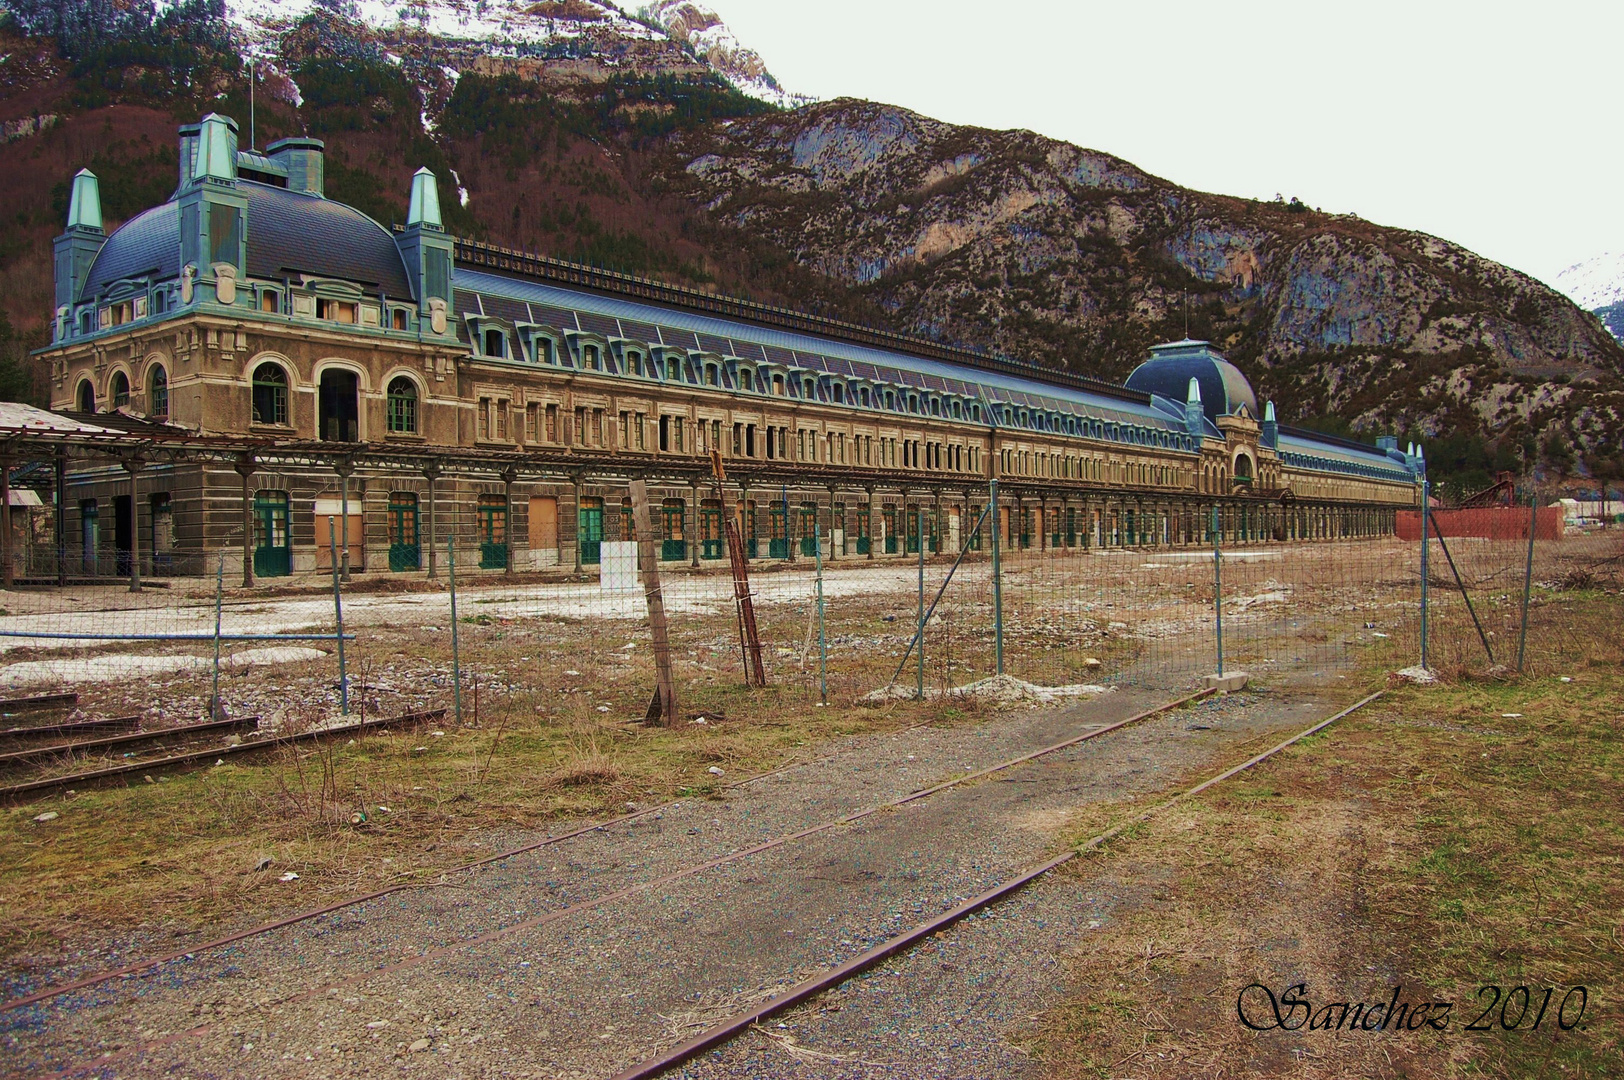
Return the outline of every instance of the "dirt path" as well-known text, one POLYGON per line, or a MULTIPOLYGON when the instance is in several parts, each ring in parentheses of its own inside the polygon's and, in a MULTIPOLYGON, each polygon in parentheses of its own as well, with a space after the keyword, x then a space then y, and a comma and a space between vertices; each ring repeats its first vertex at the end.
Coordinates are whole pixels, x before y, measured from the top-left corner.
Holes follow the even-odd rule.
MULTIPOLYGON (((548 922, 547 914, 761 842, 1131 715, 1155 699, 1120 691, 1071 708, 1006 715, 978 727, 839 740, 813 761, 710 801, 689 800, 660 815, 550 847, 457 879, 453 885, 399 894, 169 967, 151 978, 123 980, 0 1016, 7 1069, 23 1076, 92 1064, 105 1053, 124 1053, 95 1069, 108 1075, 206 1074, 244 1076, 507 1075, 603 1077, 685 1036, 722 1012, 832 963, 1005 877, 1046 851, 1070 812, 1092 801, 1160 790, 1190 769, 1233 756, 1235 745, 1329 712, 1324 695, 1246 694, 1157 717, 978 783, 548 922)), ((835 1023, 795 1034, 816 1051, 877 1061, 907 1059, 931 1075, 1008 1075, 1021 1059, 1001 1041, 1012 1020, 1045 1005, 1051 956, 1110 908, 1112 896, 1076 896, 1061 884, 1045 887, 948 935, 950 940, 895 962, 902 976, 871 975, 835 1023)), ((752 1052, 796 1067, 781 1047, 740 1042, 704 1067, 760 1074, 752 1052)))

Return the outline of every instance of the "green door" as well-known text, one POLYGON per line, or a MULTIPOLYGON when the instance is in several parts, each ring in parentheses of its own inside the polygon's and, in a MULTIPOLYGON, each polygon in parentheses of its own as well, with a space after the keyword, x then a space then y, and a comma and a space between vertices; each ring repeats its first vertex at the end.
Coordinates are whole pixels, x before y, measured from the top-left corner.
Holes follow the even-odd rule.
POLYGON ((769 509, 770 527, 769 558, 787 559, 790 555, 786 513, 783 504, 776 504, 769 509))
POLYGON ((680 561, 687 557, 684 520, 685 506, 683 500, 664 500, 662 507, 662 521, 663 531, 661 557, 662 561, 680 561))
POLYGON ((802 555, 806 557, 815 557, 817 553, 818 536, 817 513, 816 504, 803 504, 800 510, 800 533, 801 539, 800 550, 802 555))
POLYGON ((904 523, 906 544, 905 549, 906 554, 916 554, 920 551, 919 520, 917 511, 910 508, 904 512, 904 523))
POLYGON ((389 567, 392 572, 414 571, 419 569, 421 555, 418 522, 418 497, 412 493, 392 493, 388 507, 389 567))
POLYGON ((859 555, 868 555, 871 550, 871 539, 869 534, 870 522, 870 507, 865 505, 860 508, 856 523, 857 533, 857 539, 856 550, 859 555))
POLYGON ((254 573, 263 577, 287 576, 291 574, 291 544, 288 495, 284 492, 260 492, 255 498, 255 511, 257 526, 257 542, 254 554, 254 573))
POLYGON ((887 507, 882 510, 883 522, 885 527, 884 548, 884 554, 896 554, 898 550, 898 522, 899 514, 896 507, 887 507))
POLYGON ((701 507, 699 524, 700 530, 701 558, 709 560, 721 559, 723 555, 723 542, 722 511, 720 502, 716 500, 705 500, 701 507))
POLYGON ((480 567, 484 569, 506 569, 508 552, 507 537, 507 523, 508 509, 504 500, 483 496, 478 508, 478 525, 480 536, 480 567))
POLYGON ((601 563, 601 544, 603 537, 603 508, 601 499, 585 499, 578 510, 578 539, 580 554, 580 560, 583 565, 601 563))

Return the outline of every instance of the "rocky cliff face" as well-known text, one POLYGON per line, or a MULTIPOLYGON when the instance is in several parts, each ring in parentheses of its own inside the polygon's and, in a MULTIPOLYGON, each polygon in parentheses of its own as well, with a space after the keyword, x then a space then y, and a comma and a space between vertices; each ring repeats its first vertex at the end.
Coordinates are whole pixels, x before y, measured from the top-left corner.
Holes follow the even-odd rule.
POLYGON ((459 198, 448 204, 449 226, 484 239, 798 306, 1104 377, 1123 377, 1152 342, 1189 335, 1216 341, 1288 415, 1341 431, 1381 428, 1429 438, 1434 468, 1480 471, 1540 460, 1566 470, 1618 446, 1624 427, 1624 351, 1595 317, 1540 283, 1445 241, 1283 202, 1263 203, 1186 190, 1115 157, 1023 132, 959 128, 893 107, 851 100, 809 104, 786 93, 709 9, 690 0, 661 0, 633 14, 599 0, 418 0, 406 6, 344 0, 188 0, 159 9, 149 0, 0 0, 14 15, 0 34, 0 122, 11 141, 0 158, 0 192, 17 224, 0 245, 0 311, 36 336, 49 308, 49 237, 59 230, 67 176, 84 164, 99 172, 111 219, 162 200, 174 184, 173 119, 215 109, 247 118, 246 56, 256 62, 259 142, 302 131, 328 140, 330 193, 386 221, 402 217, 409 173, 426 163, 459 198))
POLYGON ((1339 416, 1355 427, 1398 428, 1434 435, 1494 432, 1513 441, 1556 429, 1589 446, 1618 438, 1622 350, 1594 317, 1539 282, 1435 237, 1377 226, 1355 217, 1323 215, 1297 203, 1257 203, 1182 189, 1116 158, 1031 134, 957 128, 894 107, 846 99, 688 133, 676 146, 663 181, 716 218, 792 254, 802 264, 850 284, 902 329, 1002 351, 1096 375, 1122 377, 1153 341, 1189 334, 1218 342, 1289 415, 1339 416))

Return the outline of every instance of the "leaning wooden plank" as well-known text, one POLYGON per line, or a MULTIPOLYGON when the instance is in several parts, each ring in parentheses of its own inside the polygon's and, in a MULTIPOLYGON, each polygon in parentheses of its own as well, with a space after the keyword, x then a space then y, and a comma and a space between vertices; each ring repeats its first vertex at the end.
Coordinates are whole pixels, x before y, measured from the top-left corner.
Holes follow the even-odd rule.
POLYGON ((0 788, 0 800, 70 785, 82 784, 120 775, 138 772, 147 773, 184 764, 270 748, 324 737, 353 735, 360 732, 443 719, 446 714, 445 708, 414 713, 305 732, 290 736, 245 742, 239 745, 207 749, 143 762, 134 762, 86 772, 39 780, 0 788))
POLYGON ((28 709, 77 705, 79 699, 78 692, 66 692, 0 700, 0 712, 28 710, 28 709))
POLYGON ((0 732, 0 737, 11 738, 52 736, 57 737, 108 730, 137 728, 143 718, 140 714, 119 717, 106 717, 46 725, 13 727, 0 732))
POLYGON ((233 719, 220 720, 87 740, 57 744, 0 754, 0 766, 36 760, 78 752, 96 750, 167 737, 184 737, 219 731, 257 730, 259 717, 242 717, 233 719))

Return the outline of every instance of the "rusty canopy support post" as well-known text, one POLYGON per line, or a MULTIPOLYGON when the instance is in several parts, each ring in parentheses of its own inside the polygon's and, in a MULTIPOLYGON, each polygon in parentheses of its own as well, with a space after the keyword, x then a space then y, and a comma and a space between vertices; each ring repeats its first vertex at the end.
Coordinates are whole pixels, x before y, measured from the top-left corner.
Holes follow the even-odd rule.
POLYGON ((54 463, 54 483, 55 515, 54 525, 56 556, 56 577, 58 587, 66 587, 66 495, 67 449, 64 445, 58 449, 54 463))
POLYGON ((648 502, 646 482, 640 477, 631 481, 629 486, 638 538, 637 542, 638 560, 648 608, 656 673, 656 687, 645 716, 645 721, 670 726, 676 723, 677 714, 676 699, 671 665, 667 621, 660 582, 652 522, 648 502))
MULTIPOLYGON (((341 497, 340 501, 342 537, 338 547, 337 556, 341 561, 340 579, 346 584, 351 581, 351 558, 349 546, 349 479, 354 470, 353 462, 347 458, 342 458, 334 467, 341 480, 341 497)), ((333 521, 329 516, 329 526, 333 521)))
POLYGON ((575 518, 574 539, 574 573, 578 575, 582 572, 582 540, 580 534, 582 507, 582 500, 583 476, 579 473, 574 473, 571 478, 573 490, 573 502, 575 518))
POLYGON ((14 587, 14 569, 11 547, 12 525, 10 484, 11 468, 11 460, 7 459, 0 459, 0 576, 4 579, 0 582, 7 591, 14 587))
POLYGON ((421 469, 427 483, 428 506, 427 573, 427 579, 431 581, 438 579, 437 560, 436 501, 436 481, 442 473, 439 464, 431 464, 421 469))
POLYGON ((243 569, 243 586, 250 589, 254 584, 253 550, 254 528, 254 509, 250 478, 256 470, 256 465, 252 454, 243 454, 235 464, 235 471, 239 474, 241 481, 242 523, 243 534, 242 547, 243 569))
POLYGON ((504 575, 511 577, 514 572, 514 563, 512 535, 512 486, 517 478, 517 470, 510 467, 499 474, 504 486, 504 529, 503 538, 505 553, 504 575))
POLYGON ((141 552, 139 540, 140 534, 138 477, 145 463, 144 459, 137 456, 125 459, 122 463, 129 475, 131 518, 130 525, 129 574, 129 592, 138 593, 142 590, 140 562, 141 552))

